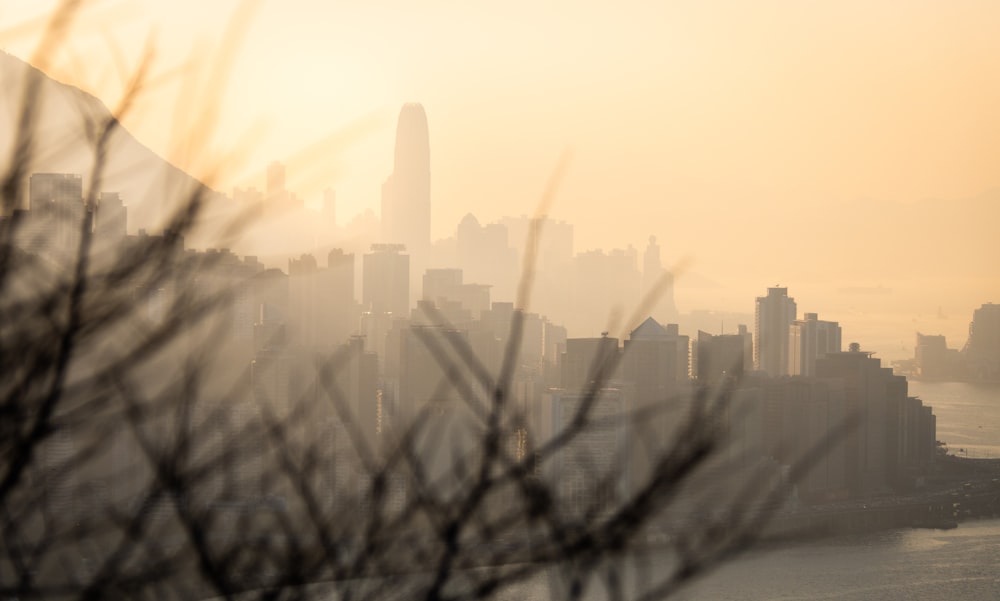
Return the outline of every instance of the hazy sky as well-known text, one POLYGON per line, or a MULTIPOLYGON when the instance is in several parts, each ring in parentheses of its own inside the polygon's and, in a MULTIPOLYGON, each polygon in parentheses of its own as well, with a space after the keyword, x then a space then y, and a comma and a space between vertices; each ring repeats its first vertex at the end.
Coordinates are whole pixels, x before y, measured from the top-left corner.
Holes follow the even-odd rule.
MULTIPOLYGON (((379 187, 391 168, 395 118, 402 102, 423 102, 430 125, 434 237, 450 235, 461 216, 472 210, 484 223, 508 214, 531 213, 559 153, 569 147, 573 158, 552 214, 576 223, 577 249, 643 244, 648 234, 658 234, 667 263, 691 254, 697 271, 719 281, 740 275, 747 286, 718 289, 722 304, 752 312, 752 295, 775 283, 816 287, 816 305, 831 277, 838 287, 883 286, 917 296, 889 300, 918 312, 954 313, 961 318, 940 326, 960 345, 972 309, 986 301, 1000 302, 1000 243, 994 233, 1000 213, 1000 7, 996 0, 855 2, 747 1, 510 2, 265 0, 250 4, 252 19, 238 48, 215 128, 215 154, 231 150, 241 159, 243 180, 263 187, 263 169, 274 158, 289 163, 289 183, 312 203, 326 185, 336 188, 341 218, 379 207, 379 187), (921 206, 907 231, 887 221, 895 209, 906 211, 921 206), (299 153, 337 131, 322 153, 299 153), (856 249, 852 223, 868 232, 856 249), (918 290, 949 290, 938 298, 918 290)), ((214 0, 96 2, 84 15, 55 71, 113 101, 117 51, 133 66, 149 33, 154 31, 159 73, 183 64, 197 48, 199 73, 206 73, 239 2, 214 0)), ((27 2, 0 2, 3 47, 25 58, 38 35, 27 2)), ((168 153, 166 139, 176 123, 153 115, 173 114, 176 99, 162 90, 129 127, 155 149, 168 153)), ((183 94, 185 110, 200 96, 189 89, 183 94)))

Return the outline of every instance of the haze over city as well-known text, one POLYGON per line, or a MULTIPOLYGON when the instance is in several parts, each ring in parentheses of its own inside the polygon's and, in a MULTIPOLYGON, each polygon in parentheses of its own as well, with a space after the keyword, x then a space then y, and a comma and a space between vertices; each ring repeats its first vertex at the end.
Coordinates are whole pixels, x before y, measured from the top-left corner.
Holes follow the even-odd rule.
POLYGON ((992 549, 1000 546, 1000 206, 1000 5, 986 2, 936 3, 642 2, 459 3, 157 0, 0 2, 0 466, 0 598, 341 598, 443 601, 717 598, 995 599, 992 549))
MULTIPOLYGON (((159 114, 177 114, 177 99, 206 93, 208 66, 189 62, 193 52, 216 57, 227 29, 238 34, 208 155, 235 157, 212 186, 229 194, 236 185, 263 188, 266 166, 276 159, 287 165, 288 187, 318 209, 323 188, 335 189, 340 223, 368 210, 379 213, 380 185, 391 169, 396 110, 406 101, 425 105, 430 129, 432 239, 446 238, 469 211, 485 224, 507 216, 532 215, 559 156, 568 149, 571 157, 550 214, 575 225, 575 250, 644 247, 648 235, 657 235, 667 267, 690 257, 690 271, 678 278, 676 296, 680 312, 704 309, 752 313, 752 298, 768 286, 787 285, 801 302, 844 324, 846 335, 892 360, 911 356, 915 330, 946 334, 952 346, 962 346, 972 309, 1000 296, 993 225, 1000 214, 1000 187, 994 166, 1000 151, 1000 43, 994 33, 1000 7, 987 1, 952 5, 849 2, 817 7, 793 3, 630 3, 613 7, 595 3, 506 3, 503 8, 396 2, 346 6, 300 2, 137 2, 97 3, 85 10, 64 49, 47 71, 114 104, 123 82, 111 63, 131 64, 152 34, 156 74, 180 67, 198 72, 201 84, 180 89, 169 80, 124 121, 128 129, 153 149, 182 167, 190 157, 177 156, 159 114)), ((25 55, 39 37, 29 19, 46 13, 52 3, 6 3, 1 43, 8 51, 25 55)))

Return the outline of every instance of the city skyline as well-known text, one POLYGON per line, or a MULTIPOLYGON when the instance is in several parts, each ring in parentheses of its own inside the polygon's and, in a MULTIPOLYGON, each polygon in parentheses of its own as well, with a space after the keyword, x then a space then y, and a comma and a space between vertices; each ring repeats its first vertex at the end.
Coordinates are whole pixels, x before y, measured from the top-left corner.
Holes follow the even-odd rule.
MULTIPOLYGON (((698 329, 703 326, 703 321, 718 309, 711 306, 691 306, 689 311, 678 315, 671 310, 665 312, 657 313, 657 317, 664 319, 679 320, 686 325, 686 333, 694 336, 698 329)), ((284 188, 285 168, 280 162, 272 161, 269 167, 268 197, 278 194, 281 202, 289 202, 289 199, 298 202, 297 209, 302 209, 300 201, 296 201, 297 197, 293 191, 284 188)), ((639 266, 638 249, 633 249, 629 251, 633 254, 629 256, 621 256, 621 249, 612 249, 609 258, 619 253, 618 260, 624 259, 632 261, 634 267, 641 267, 641 272, 636 272, 635 277, 645 281, 651 277, 646 271, 653 268, 653 276, 662 275, 663 267, 652 261, 649 254, 651 250, 660 251, 654 240, 650 241, 650 245, 647 249, 643 265, 639 266)), ((723 320, 718 322, 718 329, 711 332, 713 334, 721 334, 732 333, 739 326, 753 323, 753 315, 750 310, 731 312, 719 311, 719 317, 723 320)), ((76 196, 82 198, 83 181, 79 174, 40 173, 32 175, 32 180, 55 180, 72 182, 71 189, 76 196)), ((112 229, 116 228, 121 231, 119 235, 124 235, 126 227, 124 213, 127 208, 117 192, 101 192, 97 197, 104 203, 110 202, 120 207, 121 214, 117 217, 116 225, 112 225, 112 229)), ((588 251, 572 252, 572 243, 567 244, 553 241, 558 244, 562 244, 562 253, 568 253, 563 260, 569 259, 589 261, 588 257, 601 257, 605 251, 588 251)), ((465 263, 469 256, 475 256, 482 253, 484 249, 489 249, 488 236, 473 243, 477 245, 486 243, 488 246, 467 246, 463 249, 455 248, 463 251, 458 256, 459 265, 465 263)), ((888 362, 905 361, 911 359, 919 353, 918 344, 908 348, 901 349, 898 354, 881 354, 882 358, 888 362)), ((584 330, 580 330, 580 320, 576 320, 577 327, 574 331, 574 335, 584 335, 588 332, 597 331, 599 326, 595 325, 601 322, 601 316, 605 313, 597 314, 593 313, 584 330)), ((508 217, 491 224, 486 230, 500 228, 505 232, 504 240, 506 240, 506 231, 508 227, 512 228, 516 231, 521 227, 517 219, 508 217)), ((877 341, 873 341, 862 335, 853 337, 851 341, 860 341, 867 350, 879 353, 884 350, 879 345, 877 341)), ((425 273, 414 268, 409 268, 410 280, 419 284, 420 278, 425 277, 425 273)), ((787 369, 788 361, 788 348, 783 351, 778 351, 784 353, 784 358, 774 359, 775 365, 787 366, 781 369, 787 369)), ((495 287, 495 285, 488 275, 485 279, 480 278, 480 282, 469 285, 482 286, 486 288, 495 287)), ((495 269, 500 264, 496 263, 496 255, 487 253, 482 258, 495 269)), ((352 259, 359 274, 357 282, 361 285, 362 263, 360 253, 356 260, 352 259)), ((968 322, 966 314, 959 314, 955 316, 957 320, 962 321, 961 326, 963 333, 968 330, 968 322)), ((613 276, 609 273, 599 276, 594 272, 586 279, 598 281, 617 276, 613 276)), ((504 279, 515 276, 515 274, 503 274, 496 270, 492 271, 499 278, 504 279)), ((555 225, 562 227, 568 227, 571 239, 573 228, 572 224, 560 223, 555 225)), ((143 229, 130 225, 127 231, 133 234, 143 229)), ((950 338, 960 344, 966 339, 962 335, 950 338)), ((850 331, 857 329, 857 324, 848 321, 846 324, 850 331)), ((549 313, 553 317, 559 318, 561 311, 557 309, 549 313)), ((667 296, 660 300, 670 305, 670 295, 668 290, 667 296)), ((355 296, 355 301, 362 301, 361 288, 355 296)), ((512 300, 505 296, 497 297, 494 293, 494 300, 512 300)), ((270 267, 280 267, 282 263, 264 263, 270 267)), ((303 259, 307 257, 315 262, 313 256, 306 253, 301 255, 303 259)), ((548 256, 550 264, 554 259, 558 265, 558 253, 555 258, 548 256)), ((290 268, 293 263, 297 263, 298 259, 288 259, 290 268)), ((463 224, 459 224, 457 231, 461 237, 463 224)), ((335 248, 331 253, 343 253, 342 249, 335 248)), ((615 305, 608 305, 605 311, 614 310, 615 305)), ((398 250, 403 250, 408 254, 410 253, 403 244, 398 250)), ((375 240, 384 234, 373 233, 375 240)), ((510 248, 512 252, 520 253, 520 249, 510 248)), ((807 312, 804 316, 807 320, 810 315, 816 316, 807 312)), ((380 244, 379 247, 391 247, 392 245, 380 244)), ((638 302, 638 295, 633 297, 633 302, 638 302)), ((929 330, 924 334, 937 333, 936 331, 929 330)), ((102 216, 98 213, 97 219, 99 224, 102 216)), ((404 111, 407 106, 414 107, 418 105, 404 105, 404 111)), ((441 259, 440 253, 436 253, 437 259, 441 259)), ((793 319, 797 316, 793 313, 789 319, 793 319)), ((437 240, 439 244, 447 241, 437 240)), ((584 294, 585 298, 593 295, 584 294)), ((778 375, 777 370, 771 375, 778 375)), ((478 222, 474 227, 480 228, 478 222)), ((467 222, 471 214, 463 222, 467 222)), ((400 314, 397 306, 396 314, 400 314)), ((863 335, 865 329, 860 328, 863 335)), ((546 282, 541 282, 543 288, 546 282)), ((484 272, 480 269, 481 277, 484 272)), ((292 275, 291 268, 288 275, 292 275)), ((507 266, 513 268, 514 264, 507 266)), ((823 324, 832 322, 819 322, 823 324)), ((596 266, 591 265, 591 270, 596 266)), ((34 193, 28 196, 34 197, 34 193)), ((414 298, 411 293, 411 301, 414 298)), ((642 288, 645 290, 645 283, 642 288)), ((748 305, 745 301, 743 305, 748 305)), ((543 268, 543 276, 545 272, 543 268)), ((758 297, 758 305, 760 300, 758 297)), ((783 342, 787 344, 787 340, 783 342)))
MULTIPOLYGON (((829 584, 838 595, 989 594, 989 563, 958 548, 943 561, 906 530, 959 529, 982 549, 1000 535, 1000 286, 996 274, 1000 139, 1000 42, 986 23, 1000 19, 1000 4, 804 6, 791 0, 650 3, 642 1, 487 5, 391 0, 354 5, 297 0, 43 1, 4 7, 0 0, 0 151, 4 168, 0 222, 0 410, 0 506, 0 597, 230 598, 248 596, 468 599, 687 598, 695 579, 726 585, 726 562, 767 560, 756 544, 837 549, 803 595, 829 584), (852 566, 886 531, 893 565, 868 584, 852 566)), ((775 596, 798 595, 797 574, 769 578, 775 596)), ((737 589, 754 597, 753 572, 737 589)))
MULTIPOLYGON (((255 255, 240 257, 225 249, 188 249, 222 258, 248 275, 262 269, 273 278, 288 279, 287 307, 274 304, 271 291, 258 310, 249 311, 269 332, 278 324, 289 332, 280 339, 307 341, 306 348, 317 348, 355 337, 385 336, 388 326, 400 319, 435 324, 441 319, 460 328, 503 306, 513 307, 510 289, 496 296, 494 278, 514 277, 494 261, 492 266, 478 269, 479 283, 464 282, 464 267, 445 267, 439 261, 467 264, 463 257, 492 256, 508 242, 508 225, 517 230, 519 221, 509 218, 484 228, 489 234, 478 233, 481 227, 470 213, 456 231, 472 226, 475 237, 451 249, 459 253, 449 258, 426 247, 421 261, 433 267, 413 268, 406 244, 375 243, 359 259, 340 248, 331 249, 323 268, 312 253, 288 259, 287 272, 259 261, 255 255), (410 292, 411 282, 418 282, 420 292, 410 292)), ((805 312, 799 320, 797 306, 786 287, 768 287, 766 296, 756 298, 753 333, 748 330, 749 314, 727 314, 739 333, 726 335, 724 321, 716 334, 700 331, 711 311, 699 310, 679 315, 672 306, 670 288, 650 305, 643 326, 632 332, 632 336, 653 322, 653 330, 662 331, 653 315, 665 322, 676 337, 683 326, 691 377, 710 381, 721 376, 754 372, 770 377, 814 375, 816 361, 831 353, 844 352, 840 323, 819 319, 816 312, 805 312), (710 346, 712 356, 721 353, 722 360, 702 356, 710 346)), ((100 255, 130 246, 138 249, 152 238, 141 228, 129 237, 126 206, 117 191, 94 191, 94 206, 86 206, 80 174, 32 173, 28 179, 27 204, 11 217, 24 228, 23 247, 61 264, 79 243, 79 226, 72 225, 86 216, 100 255)), ((542 303, 551 309, 540 317, 565 332, 567 323, 571 339, 587 339, 608 309, 605 299, 593 307, 584 321, 576 298, 599 297, 601 288, 628 288, 615 280, 632 281, 634 297, 623 296, 625 303, 639 304, 639 281, 644 295, 649 293, 646 282, 665 276, 655 238, 649 240, 641 272, 635 271, 638 253, 571 252, 572 244, 555 253, 541 253, 540 277, 543 294, 552 269, 575 271, 573 279, 556 278, 556 289, 568 283, 572 286, 542 303), (633 274, 627 274, 630 260, 633 274)), ((963 350, 947 349, 946 336, 917 333, 912 356, 892 361, 894 372, 930 380, 985 378, 996 369, 996 305, 987 302, 975 311, 963 350)), ((284 188, 285 169, 278 161, 270 163, 267 196, 279 196, 281 202, 295 204, 295 193, 284 188)), ((874 355, 870 342, 860 338, 849 345, 874 355)), ((384 349, 384 342, 368 340, 365 348, 384 349)), ((419 105, 409 104, 403 110, 421 112, 419 105)), ((611 304, 611 314, 622 307, 611 304)))
MULTIPOLYGON (((874 315, 900 309, 906 321, 947 317, 942 332, 954 339, 964 326, 951 316, 979 303, 1000 298, 991 258, 1000 248, 989 227, 1000 209, 1000 183, 993 170, 998 149, 996 104, 1000 101, 1000 44, 987 25, 998 20, 997 7, 988 3, 946 6, 844 3, 810 11, 787 1, 751 8, 732 3, 719 10, 683 3, 666 6, 633 5, 613 11, 598 4, 553 5, 518 20, 525 6, 447 8, 439 3, 418 7, 390 1, 379 7, 319 7, 271 2, 157 3, 134 0, 129 10, 86 10, 72 36, 77 57, 60 56, 50 62, 49 73, 93 92, 113 107, 121 84, 109 71, 73 67, 107 63, 107 43, 96 23, 114 23, 113 40, 126 51, 138 50, 156 26, 159 71, 188 70, 191 43, 234 27, 245 34, 232 68, 213 144, 219 158, 243 144, 220 190, 259 182, 275 157, 289 165, 288 186, 316 207, 323 189, 334 187, 342 220, 380 207, 380 185, 392 170, 395 117, 402 103, 419 100, 433 117, 431 170, 435 175, 432 239, 442 238, 470 210, 485 224, 509 215, 532 214, 558 156, 568 147, 573 155, 551 214, 577 224, 577 249, 619 248, 658 236, 667 266, 691 256, 694 279, 677 281, 679 308, 713 296, 722 310, 736 311, 764 280, 796 286, 801 299, 824 297, 840 322, 853 312, 874 315), (767 272, 746 279, 732 263, 732 250, 755 245, 767 272), (851 219, 866 213, 870 223, 900 222, 880 233, 851 219)), ((156 151, 183 166, 191 157, 177 156, 157 114, 180 114, 174 88, 204 90, 165 83, 125 124, 156 151)), ((47 9, 44 3, 6 7, 6 19, 25 24, 0 37, 6 50, 28 58, 42 22, 29 20, 47 9)), ((884 336, 898 344, 912 345, 908 335, 884 336)), ((206 42, 200 49, 210 57, 216 47, 206 42)))
MULTIPOLYGON (((431 215, 438 212, 436 199, 432 202, 430 183, 432 133, 429 129, 425 109, 420 102, 403 103, 396 125, 392 172, 382 185, 381 241, 403 243, 413 262, 410 272, 411 286, 418 285, 426 267, 463 267, 470 286, 495 287, 493 301, 508 301, 516 274, 502 274, 495 270, 498 252, 522 253, 523 249, 507 245, 509 224, 517 230, 522 228, 511 215, 498 213, 482 227, 471 211, 459 222, 454 237, 459 262, 450 264, 441 263, 441 244, 449 240, 432 235, 431 215), (469 257, 482 256, 470 263, 469 257)), ((570 224, 570 254, 563 259, 590 265, 579 272, 591 281, 616 281, 614 289, 631 291, 608 304, 602 301, 594 302, 600 295, 594 291, 581 293, 579 274, 574 279, 554 281, 556 286, 571 286, 567 289, 577 300, 568 298, 552 303, 543 302, 550 316, 577 322, 572 333, 581 335, 579 318, 565 313, 565 308, 586 298, 592 305, 586 323, 595 324, 606 318, 614 321, 616 312, 628 311, 638 299, 638 289, 647 290, 650 282, 665 270, 655 232, 657 224, 648 224, 649 244, 640 264, 637 240, 605 250, 585 250, 578 244, 573 249, 574 225, 570 224)), ((961 311, 956 312, 954 305, 948 305, 949 318, 939 304, 935 315, 939 328, 912 320, 914 326, 904 326, 884 320, 885 314, 866 315, 870 307, 857 316, 855 306, 844 307, 843 301, 822 288, 810 288, 810 279, 791 281, 798 295, 807 290, 809 306, 823 306, 825 316, 830 314, 849 328, 845 340, 860 341, 865 349, 878 351, 886 361, 912 358, 917 350, 901 341, 913 338, 904 328, 922 329, 925 333, 940 333, 951 340, 961 339, 955 334, 968 327, 961 311), (894 327, 892 338, 898 337, 902 344, 897 348, 889 348, 886 335, 870 336, 870 329, 875 321, 886 328, 894 327)), ((727 334, 749 321, 746 298, 734 301, 733 296, 740 287, 760 286, 759 277, 750 285, 744 281, 736 285, 727 280, 713 280, 695 270, 689 274, 681 272, 681 285, 677 289, 683 303, 679 310, 673 308, 673 298, 664 298, 669 313, 656 315, 661 319, 674 316, 675 311, 687 318, 686 333, 691 336, 711 318, 713 311, 718 313, 718 330, 712 328, 711 334, 727 334), (684 276, 694 279, 693 285, 684 286, 684 276), (704 303, 705 296, 712 298, 712 302, 704 303)), ((271 160, 267 168, 265 195, 249 190, 250 194, 295 213, 316 206, 316 201, 298 196, 295 186, 296 171, 286 172, 286 166, 280 161, 271 160)), ((841 281, 838 292, 855 299, 878 300, 894 301, 894 289, 884 285, 880 279, 877 285, 854 285, 858 281, 841 281)), ((343 215, 335 189, 324 188, 322 212, 336 226, 336 215, 343 215)), ((774 363, 780 367, 763 369, 774 376, 789 370, 788 348, 784 348, 774 363)), ((301 248, 290 254, 305 258, 309 251, 320 258, 326 253, 316 248, 301 248)), ((548 277, 564 266, 550 265, 548 274, 543 270, 543 286, 554 283, 548 277)), ((108 201, 121 205, 123 200, 110 191, 108 201)), ((130 209, 142 208, 141 200, 130 199, 130 209)), ((789 237, 784 241, 799 245, 806 238, 789 237)), ((253 246, 238 248, 241 253, 256 254, 253 246)), ((990 301, 987 297, 971 301, 971 307, 990 301)), ((850 245, 837 248, 837 253, 846 252, 850 245)), ((336 239, 326 242, 339 249, 336 239)), ((356 253, 358 264, 365 249, 356 253)), ((826 217, 844 218, 833 212, 826 217)), ((886 222, 882 228, 887 231, 892 227, 886 222)), ((854 226, 843 231, 849 236, 854 226)), ((580 228, 576 228, 576 238, 580 238, 580 228)), ((783 346, 789 341, 781 336, 783 346)), ((760 345, 760 336, 753 341, 760 345)), ((503 266, 510 270, 513 263, 503 266)), ((236 189, 233 199, 241 192, 236 189)), ((795 255, 792 251, 781 255, 795 255)), ((362 295, 355 295, 356 302, 362 295)), ((600 328, 591 324, 590 329, 600 328)))

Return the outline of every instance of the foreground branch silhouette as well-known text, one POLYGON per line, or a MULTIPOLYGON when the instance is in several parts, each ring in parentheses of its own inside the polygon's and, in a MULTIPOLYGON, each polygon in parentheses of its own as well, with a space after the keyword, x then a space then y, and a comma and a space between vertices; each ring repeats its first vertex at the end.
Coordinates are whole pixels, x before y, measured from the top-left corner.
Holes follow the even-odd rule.
MULTIPOLYGON (((608 389, 621 355, 595 359, 585 388, 565 404, 564 421, 541 434, 529 408, 510 402, 541 228, 565 162, 560 163, 533 222, 518 298, 500 364, 488 365, 433 306, 426 308, 429 326, 414 330, 417 342, 443 375, 431 402, 389 420, 374 434, 347 390, 357 354, 348 347, 304 356, 294 395, 269 384, 269 363, 246 360, 246 333, 234 329, 232 315, 254 299, 259 282, 223 255, 185 251, 183 242, 202 227, 209 194, 204 186, 176 192, 162 234, 109 243, 99 236, 108 139, 147 81, 144 61, 111 116, 85 122, 94 159, 79 214, 54 216, 37 228, 39 217, 18 210, 40 149, 33 146, 41 73, 28 72, 10 159, 2 172, 4 217, 0 237, 0 598, 320 598, 335 593, 346 599, 479 599, 503 597, 530 583, 545 582, 545 596, 574 599, 595 593, 609 598, 662 599, 754 542, 787 493, 787 480, 769 465, 735 471, 723 459, 734 382, 638 408, 610 402, 608 389), (609 456, 597 457, 590 443, 598 435, 625 441, 609 456), (644 455, 645 467, 622 476, 636 452, 644 455), (671 422, 668 439, 649 425, 671 422), (566 474, 584 471, 589 477, 571 481, 566 474)), ((62 20, 72 18, 73 3, 64 5, 41 51, 57 43, 62 20)), ((632 323, 643 317, 653 296, 638 308, 632 323)), ((793 471, 805 469, 817 458, 812 452, 793 471)), ((248 217, 238 215, 230 226, 236 230, 248 217)))

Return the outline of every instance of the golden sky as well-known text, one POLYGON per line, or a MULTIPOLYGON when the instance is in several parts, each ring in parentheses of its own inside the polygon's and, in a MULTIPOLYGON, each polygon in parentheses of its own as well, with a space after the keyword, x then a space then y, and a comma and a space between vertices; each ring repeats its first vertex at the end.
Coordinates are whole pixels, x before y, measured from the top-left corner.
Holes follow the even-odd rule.
MULTIPOLYGON (((241 165, 237 179, 263 187, 263 170, 272 159, 289 163, 289 184, 312 203, 327 185, 338 191, 338 212, 344 219, 368 208, 378 212, 380 185, 390 171, 396 112, 404 101, 422 102, 428 114, 431 142, 434 237, 448 236, 464 213, 473 211, 484 223, 508 214, 531 213, 561 152, 568 147, 573 156, 552 214, 576 224, 577 248, 643 246, 649 234, 659 235, 666 263, 691 255, 695 270, 717 281, 746 283, 715 291, 730 309, 752 311, 752 297, 773 284, 815 286, 818 305, 831 278, 844 287, 882 285, 913 296, 898 300, 916 312, 957 314, 957 319, 941 325, 959 345, 972 309, 989 300, 1000 302, 1000 243, 994 232, 1000 213, 1000 7, 996 0, 802 2, 797 0, 614 2, 512 0, 504 3, 423 0, 317 1, 133 0, 95 3, 84 11, 55 70, 113 103, 118 61, 133 65, 152 32, 159 73, 193 63, 203 80, 241 4, 252 14, 234 58, 214 129, 215 154, 234 151, 241 165), (904 229, 893 224, 893 213, 911 214, 904 229), (321 152, 300 153, 334 133, 321 152)), ((126 124, 153 148, 168 154, 173 121, 148 115, 174 114, 177 85, 151 94, 145 111, 126 124)), ((0 1, 4 48, 26 58, 38 34, 30 19, 46 6, 0 1)), ((199 94, 185 87, 185 107, 199 94)))

